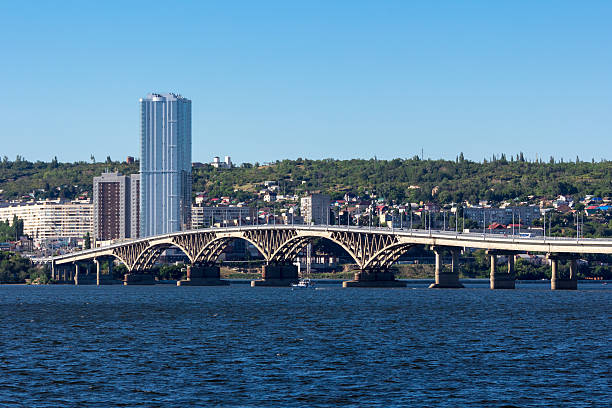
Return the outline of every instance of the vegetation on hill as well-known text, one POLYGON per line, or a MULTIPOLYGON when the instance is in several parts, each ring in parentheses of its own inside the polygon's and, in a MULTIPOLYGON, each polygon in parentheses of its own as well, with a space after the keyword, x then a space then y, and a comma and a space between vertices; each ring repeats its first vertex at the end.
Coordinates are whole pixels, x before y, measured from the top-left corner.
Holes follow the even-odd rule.
POLYGON ((138 164, 129 164, 118 162, 114 162, 109 158, 105 163, 89 163, 85 162, 65 163, 59 163, 55 158, 50 162, 37 161, 32 163, 18 156, 14 162, 5 157, 0 162, 0 190, 3 190, 2 196, 5 200, 18 199, 27 196, 38 199, 57 198, 75 199, 84 193, 91 194, 93 186, 93 177, 97 176, 106 171, 118 171, 124 174, 138 173, 138 164))
POLYGON ((207 165, 194 171, 194 191, 208 191, 210 196, 235 196, 241 192, 255 192, 255 187, 265 180, 279 181, 280 193, 302 193, 306 191, 320 191, 331 194, 334 199, 341 198, 348 191, 362 195, 367 193, 398 202, 433 201, 443 203, 486 200, 499 201, 514 199, 526 200, 530 195, 552 197, 562 194, 568 194, 608 196, 612 191, 612 162, 529 162, 522 160, 509 160, 503 156, 479 163, 458 158, 454 161, 444 160, 397 159, 391 160, 332 160, 311 160, 303 159, 278 161, 266 166, 245 165, 231 170, 217 169, 207 165))
MULTIPOLYGON (((299 194, 316 191, 328 193, 337 200, 349 191, 360 195, 371 194, 398 202, 432 201, 442 203, 487 200, 495 202, 513 199, 527 200, 529 195, 552 198, 560 194, 612 196, 612 161, 594 162, 559 162, 552 159, 548 162, 527 162, 520 154, 509 158, 503 155, 479 162, 465 160, 462 154, 454 160, 422 160, 418 158, 385 160, 370 159, 336 160, 332 159, 316 160, 303 159, 278 161, 267 165, 245 163, 234 169, 218 169, 208 165, 193 169, 193 192, 206 191, 211 196, 229 196, 242 200, 253 197, 265 180, 278 182, 281 194, 299 194)), ((19 157, 13 162, 5 157, 0 163, 0 186, 4 199, 14 199, 32 194, 37 198, 75 198, 85 193, 91 195, 93 178, 108 170, 129 174, 138 173, 138 162, 130 164, 108 160, 103 163, 58 163, 55 158, 50 162, 30 162, 19 157)))

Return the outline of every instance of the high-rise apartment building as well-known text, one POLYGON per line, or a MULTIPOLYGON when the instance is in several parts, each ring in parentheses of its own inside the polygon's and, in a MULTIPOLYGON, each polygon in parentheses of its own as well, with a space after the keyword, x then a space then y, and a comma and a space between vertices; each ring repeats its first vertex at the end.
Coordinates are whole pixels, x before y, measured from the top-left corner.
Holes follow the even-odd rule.
POLYGON ((94 223, 94 239, 101 241, 138 237, 139 224, 135 224, 131 218, 135 217, 138 222, 139 196, 138 175, 125 176, 115 172, 113 173, 104 173, 100 176, 93 179, 94 223))
POLYGON ((0 220, 7 220, 12 221, 15 216, 24 221, 24 234, 33 239, 37 246, 44 244, 47 240, 58 239, 82 239, 86 234, 93 235, 93 205, 90 200, 77 200, 69 202, 58 200, 43 201, 23 203, 0 203, 0 220))
POLYGON ((329 223, 329 213, 331 201, 331 197, 329 195, 319 194, 313 194, 308 196, 301 198, 300 207, 301 214, 303 217, 305 224, 323 225, 329 223))
POLYGON ((179 95, 173 94, 150 94, 140 100, 141 110, 141 148, 140 171, 140 236, 144 237, 189 229, 191 222, 191 101, 179 95))
POLYGON ((136 238, 140 237, 140 174, 131 174, 130 177, 130 238, 136 238))

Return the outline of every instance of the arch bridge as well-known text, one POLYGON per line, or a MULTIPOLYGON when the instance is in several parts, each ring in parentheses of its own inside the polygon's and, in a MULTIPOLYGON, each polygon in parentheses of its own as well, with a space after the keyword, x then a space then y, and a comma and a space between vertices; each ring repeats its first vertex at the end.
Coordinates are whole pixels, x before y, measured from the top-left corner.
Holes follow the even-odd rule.
MULTIPOLYGON (((356 281, 370 282, 369 286, 386 286, 395 281, 389 269, 401 255, 417 244, 431 247, 436 255, 436 287, 458 287, 457 253, 465 248, 485 249, 491 258, 491 285, 494 289, 494 276, 500 275, 498 281, 511 280, 514 288, 513 267, 513 255, 521 253, 547 253, 553 266, 553 281, 557 260, 571 259, 570 271, 575 274, 575 259, 581 254, 612 254, 612 239, 588 239, 539 237, 531 238, 493 234, 459 233, 447 231, 437 231, 337 226, 279 225, 248 226, 199 229, 143 238, 54 257, 52 261, 52 271, 74 264, 78 275, 79 264, 95 262, 99 268, 99 261, 116 259, 126 266, 130 274, 143 274, 153 266, 159 256, 167 249, 173 247, 180 249, 189 259, 191 266, 197 268, 214 268, 218 258, 232 240, 241 239, 252 243, 265 259, 269 271, 280 268, 281 272, 269 274, 268 279, 283 279, 282 270, 290 271, 294 259, 311 239, 322 238, 338 244, 353 258, 357 267, 356 281), (496 267, 496 258, 500 255, 508 256, 508 274, 498 274, 496 267), (442 252, 450 252, 453 260, 450 272, 443 272, 440 262, 442 252)), ((292 280, 297 279, 297 272, 289 272, 284 278, 292 280)))

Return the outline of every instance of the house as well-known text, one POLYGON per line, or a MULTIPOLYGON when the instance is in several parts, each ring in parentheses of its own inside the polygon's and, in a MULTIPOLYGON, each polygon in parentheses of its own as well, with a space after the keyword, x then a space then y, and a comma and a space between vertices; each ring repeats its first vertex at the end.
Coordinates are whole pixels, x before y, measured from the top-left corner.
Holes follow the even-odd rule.
POLYGON ((586 206, 585 211, 586 215, 589 216, 596 214, 596 213, 599 209, 599 206, 595 205, 591 205, 587 207, 586 206))

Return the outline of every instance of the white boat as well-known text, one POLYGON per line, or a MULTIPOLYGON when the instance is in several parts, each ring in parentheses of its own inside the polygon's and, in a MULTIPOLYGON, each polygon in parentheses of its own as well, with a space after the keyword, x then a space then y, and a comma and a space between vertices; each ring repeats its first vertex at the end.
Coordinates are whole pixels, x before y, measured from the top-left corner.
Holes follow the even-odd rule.
POLYGON ((293 283, 291 284, 292 288, 304 288, 302 289, 310 288, 314 288, 314 282, 310 281, 312 280, 308 278, 303 278, 299 280, 298 283, 293 283))

